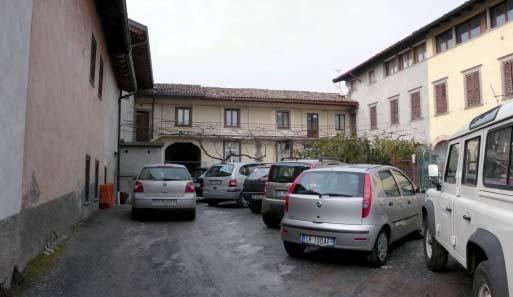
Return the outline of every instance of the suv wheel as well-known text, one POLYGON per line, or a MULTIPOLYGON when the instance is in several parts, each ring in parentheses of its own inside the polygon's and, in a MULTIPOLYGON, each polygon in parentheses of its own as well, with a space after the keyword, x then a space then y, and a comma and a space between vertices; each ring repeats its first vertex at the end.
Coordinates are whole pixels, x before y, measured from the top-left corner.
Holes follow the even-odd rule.
POLYGON ((472 297, 487 297, 496 296, 493 284, 493 279, 492 279, 489 266, 488 261, 483 261, 478 265, 474 274, 473 284, 472 297))
POLYGON ((243 208, 247 208, 249 205, 249 201, 242 195, 241 194, 237 202, 238 205, 243 208))
POLYGON ((255 201, 250 201, 249 203, 249 207, 252 212, 255 213, 260 213, 261 211, 261 203, 259 203, 255 201))
POLYGON ((306 248, 306 246, 294 243, 286 242, 284 240, 283 244, 286 251, 290 256, 295 257, 299 257, 303 255, 304 251, 306 248))
POLYGON ((213 207, 218 205, 218 201, 208 200, 207 202, 210 207, 213 207))
POLYGON ((263 215, 262 217, 263 221, 266 226, 271 228, 275 228, 279 227, 280 221, 274 217, 272 216, 267 215, 263 215))
POLYGON ((424 220, 424 247, 425 261, 427 266, 429 270, 434 271, 439 271, 444 269, 446 265, 448 258, 448 253, 443 246, 441 246, 431 234, 429 228, 429 224, 427 220, 424 220))
POLYGON ((372 267, 380 267, 385 264, 388 253, 388 237, 385 231, 381 230, 378 235, 373 249, 368 257, 368 260, 372 267))

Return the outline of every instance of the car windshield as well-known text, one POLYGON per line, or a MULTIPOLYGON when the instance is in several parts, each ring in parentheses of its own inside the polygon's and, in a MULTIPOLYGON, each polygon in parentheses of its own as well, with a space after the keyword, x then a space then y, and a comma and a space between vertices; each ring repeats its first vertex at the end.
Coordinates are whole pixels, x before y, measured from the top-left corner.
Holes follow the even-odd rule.
POLYGON ((145 167, 141 173, 139 180, 160 181, 182 181, 191 179, 186 169, 179 167, 145 167))
POLYGON ((248 179, 253 180, 262 179, 267 177, 269 171, 269 167, 255 167, 248 177, 248 179))
POLYGON ((292 183, 298 175, 305 170, 310 168, 306 165, 292 165, 286 164, 288 165, 273 165, 271 168, 269 181, 271 182, 292 183))
POLYGON ((215 165, 213 166, 206 172, 205 177, 226 177, 231 175, 235 166, 232 164, 223 164, 221 165, 215 165))
POLYGON ((314 172, 307 172, 301 177, 293 191, 294 194, 311 195, 320 195, 346 197, 363 197, 363 185, 364 181, 362 173, 344 172, 338 172, 332 171, 328 172, 322 171, 316 171, 314 172))

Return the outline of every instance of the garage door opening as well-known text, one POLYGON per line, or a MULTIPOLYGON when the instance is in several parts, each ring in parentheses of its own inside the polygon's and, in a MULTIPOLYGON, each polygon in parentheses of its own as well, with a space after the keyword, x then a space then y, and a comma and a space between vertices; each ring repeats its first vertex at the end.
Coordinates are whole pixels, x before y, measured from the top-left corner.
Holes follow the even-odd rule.
POLYGON ((165 155, 165 162, 170 163, 181 164, 187 167, 189 171, 201 166, 201 151, 199 147, 191 143, 174 143, 166 148, 165 155))

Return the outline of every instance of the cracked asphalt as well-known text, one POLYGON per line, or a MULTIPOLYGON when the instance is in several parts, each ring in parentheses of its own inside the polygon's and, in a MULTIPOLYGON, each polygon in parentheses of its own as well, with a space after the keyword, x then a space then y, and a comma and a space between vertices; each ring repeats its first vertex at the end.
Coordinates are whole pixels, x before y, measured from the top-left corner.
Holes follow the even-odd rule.
POLYGON ((471 280, 454 260, 450 261, 446 273, 432 273, 425 268, 421 240, 408 238, 394 245, 386 265, 378 270, 367 266, 364 253, 312 249, 301 259, 289 257, 284 250, 280 238, 279 230, 265 228, 260 216, 228 204, 213 208, 199 203, 196 221, 187 221, 170 214, 147 215, 146 219, 139 221, 130 221, 130 207, 126 206, 108 210, 99 210, 79 226, 78 232, 73 233, 67 242, 62 256, 51 270, 27 292, 27 296, 264 296, 470 296, 471 280))

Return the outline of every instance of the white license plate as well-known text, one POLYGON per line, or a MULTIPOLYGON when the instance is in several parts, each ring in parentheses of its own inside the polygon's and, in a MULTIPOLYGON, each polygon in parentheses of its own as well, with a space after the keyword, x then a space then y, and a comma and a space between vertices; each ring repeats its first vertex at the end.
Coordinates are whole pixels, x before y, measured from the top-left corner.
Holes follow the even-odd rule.
POLYGON ((251 195, 252 199, 257 199, 258 200, 263 199, 266 197, 263 195, 252 195, 252 197, 251 195))
POLYGON ((157 200, 152 200, 152 205, 157 206, 170 206, 177 205, 177 200, 175 199, 161 199, 157 200))
POLYGON ((195 187, 199 188, 200 186, 201 188, 201 184, 199 183, 195 183, 195 187))
POLYGON ((275 197, 278 198, 283 198, 285 196, 286 192, 287 191, 275 191, 275 197))
POLYGON ((221 181, 219 180, 213 180, 208 183, 211 185, 221 185, 221 181))
POLYGON ((322 247, 334 247, 335 245, 335 238, 323 237, 301 234, 300 238, 300 242, 304 244, 322 247))

